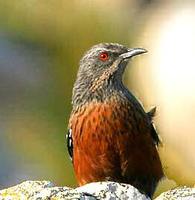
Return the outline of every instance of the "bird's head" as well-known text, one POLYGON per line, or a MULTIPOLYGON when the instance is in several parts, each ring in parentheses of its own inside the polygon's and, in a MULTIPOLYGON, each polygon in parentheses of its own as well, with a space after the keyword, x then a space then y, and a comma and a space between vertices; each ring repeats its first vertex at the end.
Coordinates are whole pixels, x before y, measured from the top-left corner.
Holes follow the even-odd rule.
POLYGON ((128 48, 122 45, 115 43, 102 43, 92 47, 91 49, 86 52, 80 62, 79 70, 77 75, 77 79, 74 86, 73 93, 73 104, 77 102, 79 99, 81 100, 86 98, 91 99, 96 98, 102 99, 108 89, 110 92, 112 88, 117 86, 118 84, 122 83, 122 76, 125 68, 128 62, 131 58, 135 56, 146 52, 146 50, 141 48, 128 48))

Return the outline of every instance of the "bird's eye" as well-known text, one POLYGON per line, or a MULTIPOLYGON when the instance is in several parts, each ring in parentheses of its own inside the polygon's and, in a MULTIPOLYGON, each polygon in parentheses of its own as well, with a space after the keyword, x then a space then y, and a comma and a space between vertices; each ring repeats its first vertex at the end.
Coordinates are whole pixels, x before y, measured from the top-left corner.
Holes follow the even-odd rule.
POLYGON ((101 54, 100 52, 99 58, 100 60, 105 61, 109 59, 109 56, 107 52, 102 52, 101 54))

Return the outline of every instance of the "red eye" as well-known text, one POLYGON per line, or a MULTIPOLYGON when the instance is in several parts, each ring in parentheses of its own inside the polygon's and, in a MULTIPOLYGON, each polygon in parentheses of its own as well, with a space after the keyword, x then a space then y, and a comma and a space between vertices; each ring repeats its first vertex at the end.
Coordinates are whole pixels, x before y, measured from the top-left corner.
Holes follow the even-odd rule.
POLYGON ((100 60, 105 61, 109 59, 109 56, 107 52, 104 52, 100 54, 99 57, 100 60))

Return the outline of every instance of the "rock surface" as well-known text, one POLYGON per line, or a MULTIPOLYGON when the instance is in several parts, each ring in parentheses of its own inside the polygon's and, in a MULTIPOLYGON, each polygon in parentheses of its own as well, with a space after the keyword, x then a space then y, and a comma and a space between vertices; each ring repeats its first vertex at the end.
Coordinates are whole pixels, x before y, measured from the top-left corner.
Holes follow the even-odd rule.
POLYGON ((168 191, 163 193, 158 197, 154 200, 195 200, 195 188, 192 188, 184 186, 183 187, 179 187, 168 191))
POLYGON ((113 182, 103 182, 91 183, 75 189, 70 188, 66 187, 55 187, 51 182, 47 181, 27 181, 17 185, 0 191, 0 200, 27 200, 25 199, 32 200, 64 200, 62 199, 71 200, 98 200, 102 199, 107 200, 127 200, 125 199, 132 200, 150 200, 149 198, 139 192, 137 189, 130 185, 126 184, 121 184, 113 182))
MULTIPOLYGON (((107 200, 149 200, 151 199, 142 194, 135 188, 132 186, 127 184, 123 184, 112 182, 103 182, 91 183, 78 188, 74 189, 67 187, 58 187, 54 186, 51 182, 47 181, 27 181, 17 185, 0 191, 0 200, 65 200, 102 200, 100 199, 107 200)), ((163 193, 158 197, 154 200, 195 200, 195 188, 185 187, 186 186, 173 189, 163 193)))

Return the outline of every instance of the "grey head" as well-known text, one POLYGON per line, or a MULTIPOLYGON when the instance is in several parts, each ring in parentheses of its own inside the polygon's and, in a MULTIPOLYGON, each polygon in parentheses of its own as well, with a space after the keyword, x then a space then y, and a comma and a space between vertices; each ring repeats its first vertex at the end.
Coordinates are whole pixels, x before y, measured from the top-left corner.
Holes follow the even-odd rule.
POLYGON ((81 105, 93 101, 104 101, 107 97, 111 95, 111 93, 122 85, 122 76, 125 68, 128 62, 132 57, 146 52, 146 50, 141 48, 133 48, 131 49, 119 44, 115 43, 101 43, 94 46, 86 52, 80 61, 80 63, 76 81, 75 82, 73 90, 73 95, 72 99, 73 107, 81 105))

